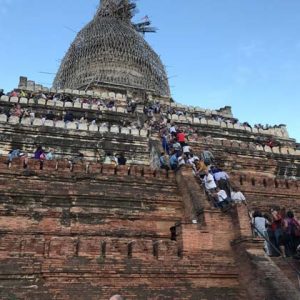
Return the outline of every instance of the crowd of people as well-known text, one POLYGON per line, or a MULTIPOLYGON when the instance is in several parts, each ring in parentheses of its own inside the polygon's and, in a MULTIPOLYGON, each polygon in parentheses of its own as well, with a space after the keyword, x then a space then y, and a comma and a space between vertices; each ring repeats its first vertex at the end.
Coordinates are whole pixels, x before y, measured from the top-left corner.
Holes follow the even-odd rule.
MULTIPOLYGON (((220 209, 225 212, 230 209, 236 203, 243 203, 247 205, 245 196, 237 186, 232 185, 228 174, 217 166, 215 158, 212 152, 207 148, 203 149, 200 153, 195 153, 188 142, 186 133, 172 123, 160 129, 162 151, 159 160, 161 169, 177 171, 184 165, 191 165, 194 174, 204 188, 207 195, 208 199, 213 206, 220 209)), ((300 257, 298 252, 300 241, 300 224, 291 211, 286 212, 277 208, 273 208, 271 213, 262 215, 261 211, 255 211, 252 215, 252 224, 255 234, 266 239, 265 244, 265 250, 267 254, 271 256, 276 255, 300 257)), ((24 166, 26 169, 29 159, 39 160, 42 169, 44 161, 53 160, 57 157, 53 148, 45 149, 39 144, 32 155, 24 152, 19 149, 14 149, 9 152, 7 162, 8 166, 15 158, 22 157, 24 166)), ((107 152, 102 160, 102 164, 125 165, 127 161, 123 153, 115 154, 107 152)), ((84 154, 80 153, 67 158, 71 172, 75 165, 84 161, 84 154)))
POLYGON ((173 125, 168 128, 168 132, 164 131, 163 130, 161 138, 163 151, 160 156, 160 168, 163 169, 176 171, 184 165, 189 165, 192 167, 194 174, 205 189, 209 199, 215 207, 219 207, 223 210, 229 209, 233 203, 246 201, 245 197, 237 187, 231 185, 230 183, 228 174, 224 171, 216 166, 214 155, 207 148, 198 154, 193 151, 192 147, 188 144, 185 133, 174 125, 173 125))
POLYGON ((23 158, 23 164, 24 168, 27 168, 28 162, 29 159, 33 159, 37 160, 41 162, 41 164, 45 161, 53 160, 55 157, 55 153, 54 155, 55 150, 53 148, 49 148, 48 150, 43 149, 43 147, 39 145, 38 144, 35 151, 30 156, 30 154, 19 149, 12 149, 8 154, 7 160, 5 163, 10 167, 13 160, 17 158, 23 158))
MULTIPOLYGON (((144 106, 144 113, 147 119, 142 121, 139 119, 129 124, 123 124, 125 127, 149 130, 149 132, 159 132, 166 127, 168 123, 171 123, 172 115, 184 116, 202 119, 202 118, 225 122, 228 124, 238 124, 242 126, 252 128, 248 122, 241 123, 238 119, 220 114, 208 114, 204 112, 191 111, 186 107, 179 108, 164 104, 162 104, 158 101, 148 101, 144 106)), ((43 114, 38 114, 31 108, 23 109, 20 104, 15 104, 13 108, 5 107, 0 108, 0 113, 4 114, 9 118, 10 116, 19 117, 20 123, 23 117, 30 118, 32 124, 35 117, 41 117, 43 125, 46 120, 71 122, 75 122, 77 127, 81 124, 96 124, 98 118, 90 119, 87 118, 87 113, 83 112, 80 116, 76 115, 70 110, 65 109, 61 115, 54 114, 53 110, 49 109, 43 114)), ((75 102, 86 103, 90 105, 97 105, 99 109, 98 114, 101 114, 101 107, 105 107, 109 110, 116 110, 116 101, 113 99, 104 99, 66 94, 44 93, 28 92, 20 90, 15 90, 6 94, 12 97, 25 97, 34 99, 36 101, 43 99, 51 101, 75 102)), ((254 140, 257 145, 273 147, 281 146, 280 141, 274 137, 271 138, 267 137, 259 136, 254 140)), ((135 114, 137 106, 141 102, 128 98, 126 104, 126 112, 135 114)), ((253 127, 262 129, 279 128, 284 125, 273 126, 257 124, 253 127)), ((185 132, 194 133, 196 129, 185 123, 185 132)), ((5 94, 3 90, 0 90, 1 94, 5 94)))
MULTIPOLYGON (((0 107, 0 114, 5 114, 8 118, 13 117, 17 117, 20 124, 24 118, 30 120, 31 126, 36 118, 40 118, 43 126, 47 120, 55 122, 58 121, 64 121, 65 125, 70 122, 75 122, 77 130, 82 125, 92 125, 105 126, 109 127, 109 124, 102 122, 100 116, 101 112, 95 115, 89 115, 86 111, 81 113, 77 112, 74 114, 72 110, 65 110, 61 112, 57 112, 48 108, 44 113, 38 112, 38 113, 32 108, 22 108, 20 104, 14 104, 11 108, 7 106, 0 107)), ((167 128, 174 126, 169 118, 162 113, 156 117, 154 113, 158 110, 154 110, 146 113, 149 118, 143 121, 139 119, 132 121, 123 120, 121 126, 130 129, 141 129, 149 131, 151 133, 160 133, 167 128)), ((269 146, 270 148, 282 146, 282 143, 273 137, 271 138, 257 136, 254 141, 256 145, 269 146)), ((197 130, 191 126, 187 125, 182 125, 181 128, 186 133, 186 137, 191 140, 197 140, 197 130)), ((134 104, 131 108, 133 112, 135 109, 134 104)))
MULTIPOLYGON (((19 123, 22 123, 22 120, 26 119, 29 120, 27 124, 33 125, 35 119, 39 118, 41 121, 41 125, 45 125, 46 121, 53 121, 54 125, 58 121, 63 121, 66 125, 71 122, 75 124, 77 129, 79 129, 80 125, 95 125, 109 128, 110 124, 102 121, 101 112, 95 114, 89 114, 86 112, 74 112, 70 110, 65 110, 61 112, 56 111, 48 109, 44 113, 40 112, 36 112, 33 108, 29 108, 23 109, 20 104, 15 104, 12 108, 6 106, 2 107, 0 105, 0 114, 5 114, 9 120, 10 117, 17 117, 19 123)), ((148 130, 149 128, 148 122, 141 123, 138 119, 137 121, 121 120, 118 124, 123 127, 130 129, 141 129, 148 130)))
MULTIPOLYGON (((92 105, 96 105, 100 108, 101 107, 105 107, 110 110, 114 110, 115 106, 115 99, 111 98, 109 99, 97 98, 90 96, 78 96, 65 93, 37 92, 29 92, 21 90, 17 91, 18 90, 14 90, 6 94, 6 95, 10 97, 21 97, 25 98, 32 99, 37 102, 39 99, 43 99, 47 101, 53 101, 53 104, 58 101, 64 102, 76 103, 92 105)), ((4 91, 2 89, 2 95, 4 95, 4 91)), ((1 98, 1 92, 0 95, 1 98)))
MULTIPOLYGON (((27 168, 29 159, 32 159, 40 162, 40 169, 43 169, 43 165, 44 161, 51 161, 55 159, 61 159, 61 156, 55 154, 55 149, 53 148, 44 149, 41 145, 37 145, 35 151, 31 154, 23 151, 19 149, 14 149, 9 152, 7 159, 5 163, 10 167, 13 160, 17 158, 22 158, 24 168, 27 168)), ((124 153, 113 154, 108 151, 103 158, 98 151, 99 156, 99 160, 104 164, 109 164, 117 166, 120 165, 126 165, 127 161, 126 157, 125 157, 124 153)), ((83 163, 85 161, 84 154, 80 152, 67 157, 66 158, 69 164, 70 170, 72 171, 75 165, 79 163, 83 163)))
MULTIPOLYGON (((221 115, 215 116, 208 116, 204 113, 195 112, 191 115, 188 115, 191 113, 184 110, 179 110, 175 108, 168 106, 163 106, 158 102, 152 102, 144 107, 144 112, 148 119, 147 120, 144 125, 150 132, 159 133, 161 134, 174 125, 171 119, 173 113, 176 113, 178 115, 183 115, 209 119, 209 118, 233 124, 237 124, 238 123, 243 126, 251 127, 249 123, 245 122, 240 124, 237 119, 231 118, 227 118, 221 115)), ((275 147, 282 146, 281 142, 275 137, 271 137, 257 136, 254 140, 254 145, 268 146, 272 148, 275 147)), ((180 128, 184 131, 189 139, 192 139, 192 136, 197 136, 197 128, 191 126, 187 124, 181 124, 180 128)), ((279 126, 274 126, 275 129, 283 125, 277 125, 279 126)))
MULTIPOLYGON (((192 149, 187 142, 185 133, 174 125, 168 127, 168 132, 162 131, 161 139, 163 151, 160 156, 160 168, 163 169, 176 171, 184 165, 191 165, 195 176, 204 187, 208 199, 214 207, 219 208, 225 212, 231 208, 236 203, 243 203, 247 205, 246 198, 239 188, 231 183, 229 176, 225 171, 216 166, 214 155, 206 147, 198 156, 192 149)), ((265 244, 265 250, 268 255, 273 256, 277 255, 290 256, 300 259, 300 224, 291 211, 286 212, 283 210, 279 211, 278 208, 273 208, 270 214, 262 215, 259 211, 255 211, 252 215, 252 224, 254 231, 257 235, 266 239, 265 244)))
MULTIPOLYGON (((248 122, 240 122, 237 118, 230 117, 218 112, 214 114, 203 111, 192 111, 187 107, 172 107, 169 105, 163 105, 158 101, 148 101, 144 108, 144 113, 149 117, 154 117, 154 114, 159 114, 171 119, 171 115, 183 116, 200 119, 208 119, 233 125, 238 124, 244 127, 253 128, 248 122)), ((14 90, 6 94, 10 97, 22 97, 36 100, 42 99, 55 102, 58 101, 85 104, 98 106, 100 110, 102 106, 105 107, 109 110, 116 110, 116 102, 114 98, 108 99, 97 98, 90 96, 78 96, 66 93, 37 92, 30 92, 22 90, 14 90)), ((137 106, 140 102, 130 98, 127 98, 127 104, 126 109, 128 113, 134 113, 137 106)), ((280 128, 285 125, 282 124, 273 126, 269 125, 255 124, 254 128, 266 130, 280 128)), ((0 91, 0 97, 5 94, 3 88, 0 91)))
MULTIPOLYGON (((155 114, 159 114, 167 118, 167 119, 171 119, 172 115, 182 116, 201 119, 214 120, 219 122, 223 122, 227 124, 231 124, 233 125, 237 124, 243 127, 247 127, 252 129, 252 126, 247 122, 241 122, 236 118, 230 117, 216 111, 214 115, 211 111, 211 114, 204 111, 191 111, 187 108, 181 107, 182 108, 172 107, 169 105, 161 105, 160 102, 152 101, 147 104, 144 109, 144 113, 149 117, 153 117, 155 114)), ((282 124, 273 126, 266 124, 268 125, 255 124, 254 128, 266 130, 280 128, 286 125, 282 124)))
POLYGON ((276 129, 281 128, 286 126, 285 124, 273 125, 273 126, 268 124, 264 125, 263 125, 259 123, 260 124, 256 124, 255 123, 254 128, 258 129, 267 130, 272 129, 276 129))
POLYGON ((300 223, 294 215, 293 211, 285 211, 285 209, 281 209, 278 207, 274 207, 267 213, 263 214, 258 210, 254 211, 252 215, 252 224, 254 231, 256 235, 265 239, 265 244, 264 248, 267 255, 272 256, 277 256, 290 257, 292 256, 297 259, 300 259, 300 223))

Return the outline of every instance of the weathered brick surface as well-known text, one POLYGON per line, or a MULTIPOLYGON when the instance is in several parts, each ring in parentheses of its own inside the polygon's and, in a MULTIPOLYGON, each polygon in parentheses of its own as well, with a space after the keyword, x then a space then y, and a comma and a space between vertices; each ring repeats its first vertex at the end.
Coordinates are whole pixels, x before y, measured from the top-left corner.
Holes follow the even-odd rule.
MULTIPOLYGON (((183 203, 174 177, 166 178, 166 173, 159 172, 159 177, 147 167, 133 167, 131 172, 119 172, 103 171, 103 167, 91 164, 93 172, 75 174, 60 163, 51 162, 41 170, 30 164, 27 170, 23 170, 20 163, 14 163, 11 169, 7 169, 4 164, 0 168, 0 222, 1 228, 0 245, 0 282, 3 298, 14 297, 22 299, 97 299, 107 299, 113 291, 122 293, 129 299, 213 299, 242 299, 246 294, 239 287, 238 275, 235 263, 229 251, 219 251, 226 244, 227 234, 223 235, 224 243, 215 249, 217 239, 208 231, 221 229, 215 216, 221 213, 206 211, 206 222, 209 229, 199 230, 198 225, 181 225, 185 234, 176 241, 170 241, 170 227, 183 221, 183 203), (202 240, 199 253, 195 253, 194 234, 198 235, 198 242, 202 240), (203 244, 203 239, 211 240, 211 244, 203 244), (4 280, 8 276, 7 269, 10 269, 10 280, 4 280), (186 247, 183 252, 181 244, 183 240, 186 247), (189 226, 197 226, 193 229, 189 233, 189 226), (19 279, 25 274, 27 279, 19 279)), ((107 166, 105 170, 110 170, 111 166, 107 166)))
MULTIPOLYGON (((103 165, 92 161, 76 164, 71 172, 67 160, 44 162, 42 169, 39 161, 30 160, 27 169, 23 169, 23 159, 15 159, 9 169, 0 159, 0 299, 107 299, 114 293, 121 293, 128 299, 295 299, 298 295, 290 281, 294 280, 288 269, 276 261, 281 270, 261 252, 262 242, 252 238, 247 207, 241 204, 225 214, 210 206, 202 189, 196 181, 188 167, 176 172, 153 171, 148 165, 119 166, 103 165), (171 240, 170 228, 176 226, 176 240, 171 240)), ((247 197, 249 209, 259 208, 265 211, 274 205, 286 206, 300 215, 299 181, 286 179, 277 175, 282 164, 299 163, 299 158, 286 155, 262 152, 251 149, 247 143, 251 135, 241 137, 233 129, 230 134, 236 141, 226 140, 215 142, 207 137, 192 145, 196 153, 209 144, 216 157, 217 163, 229 172, 232 182, 240 187, 247 197)), ((2 148, 24 142, 25 149, 33 149, 34 142, 55 146, 61 154, 69 154, 83 149, 89 159, 96 158, 95 145, 101 140, 99 147, 103 150, 124 151, 129 158, 134 157, 145 161, 149 159, 148 139, 128 137, 86 133, 78 134, 66 133, 62 130, 27 128, 5 125, 1 129, 0 143, 2 148)), ((215 136, 222 136, 222 132, 216 128, 215 136)), ((113 123, 113 115, 109 121, 113 123)))

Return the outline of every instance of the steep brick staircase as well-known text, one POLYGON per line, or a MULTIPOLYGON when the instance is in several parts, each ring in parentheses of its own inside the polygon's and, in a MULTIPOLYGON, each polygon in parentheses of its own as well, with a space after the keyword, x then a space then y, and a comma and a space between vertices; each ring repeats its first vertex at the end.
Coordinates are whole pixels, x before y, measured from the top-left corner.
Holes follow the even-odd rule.
MULTIPOLYGON (((113 293, 120 293, 128 299, 166 299, 191 300, 278 299, 299 299, 294 280, 288 269, 276 260, 271 260, 264 255, 261 240, 253 239, 245 206, 239 205, 225 214, 210 205, 203 191, 194 177, 190 168, 183 168, 176 173, 151 170, 149 160, 151 144, 159 144, 158 136, 153 134, 150 138, 143 132, 124 134, 118 124, 116 131, 85 131, 43 126, 28 126, 3 122, 0 127, 0 149, 4 153, 21 145, 23 150, 32 152, 37 144, 55 148, 60 160, 43 163, 42 168, 39 161, 30 160, 25 170, 21 159, 15 159, 9 169, 4 163, 4 158, 0 157, 0 299, 79 299, 108 299, 113 293), (115 166, 98 163, 99 157, 98 149, 103 154, 107 152, 124 152, 131 166, 115 166), (79 151, 84 153, 86 161, 75 165, 72 172, 66 158, 79 151)), ((190 144, 198 154, 208 145, 216 156, 219 165, 230 171, 231 178, 245 190, 249 203, 266 209, 272 202, 287 203, 298 211, 299 188, 296 182, 275 179, 269 175, 275 173, 280 156, 254 150, 242 143, 226 141, 222 128, 207 127, 200 128, 206 135, 206 129, 223 139, 210 142, 207 138, 190 144)), ((134 119, 132 115, 114 112, 101 112, 99 119, 112 125, 134 119)), ((48 107, 31 103, 32 108, 43 114, 48 107)), ((237 139, 241 138, 239 132, 233 129, 228 133, 237 139)), ((89 110, 84 112, 90 114, 92 120, 99 112, 89 110)), ((54 107, 59 115, 64 108, 54 107)), ((71 108, 82 115, 81 108, 71 108)), ((251 140, 250 133, 242 141, 251 140)))

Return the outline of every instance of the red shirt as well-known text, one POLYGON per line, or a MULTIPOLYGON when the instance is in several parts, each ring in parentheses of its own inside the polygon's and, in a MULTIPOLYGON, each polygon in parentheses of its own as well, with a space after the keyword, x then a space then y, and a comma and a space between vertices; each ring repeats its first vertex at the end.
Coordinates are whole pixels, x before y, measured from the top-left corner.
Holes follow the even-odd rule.
POLYGON ((185 142, 185 134, 181 132, 177 134, 177 141, 180 142, 185 142))

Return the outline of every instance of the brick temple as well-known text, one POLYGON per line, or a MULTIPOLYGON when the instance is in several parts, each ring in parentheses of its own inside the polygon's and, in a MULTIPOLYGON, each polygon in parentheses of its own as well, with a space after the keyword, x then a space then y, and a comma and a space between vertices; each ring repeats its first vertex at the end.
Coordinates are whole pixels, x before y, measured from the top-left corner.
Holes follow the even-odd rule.
POLYGON ((228 120, 236 120, 229 106, 215 110, 182 105, 171 100, 166 74, 160 59, 142 37, 141 32, 151 31, 150 24, 133 24, 131 20, 134 4, 129 1, 103 0, 94 18, 78 35, 68 51, 57 74, 52 88, 46 88, 22 76, 18 86, 11 95, 2 95, 0 102, 0 205, 0 299, 56 300, 104 300, 119 293, 126 299, 228 300, 235 299, 300 300, 299 275, 300 263, 292 258, 268 257, 264 250, 264 239, 254 237, 250 223, 249 211, 256 209, 267 212, 275 205, 300 215, 300 148, 295 139, 289 137, 286 126, 281 125, 270 128, 257 128, 228 120), (188 134, 188 142, 194 153, 199 154, 207 148, 215 155, 215 163, 229 174, 231 183, 240 188, 247 199, 247 205, 241 203, 224 212, 212 205, 191 166, 185 165, 175 172, 160 169, 157 163, 162 148, 160 131, 152 124, 163 117, 188 134), (29 158, 26 162, 23 156, 6 165, 7 156, 12 149, 20 149, 30 157, 38 145, 55 149, 54 159, 43 161, 29 158), (106 153, 123 153, 127 160, 126 165, 103 163, 106 153), (154 103, 160 106, 160 112, 149 115, 144 110, 154 103), (29 115, 16 116, 6 113, 17 107, 29 115), (70 158, 82 153, 84 158, 70 167, 70 158), (71 113, 74 120, 66 122, 63 117, 71 113), (135 103, 135 111, 128 110, 128 102, 135 103), (48 119, 49 111, 54 117, 48 119))

